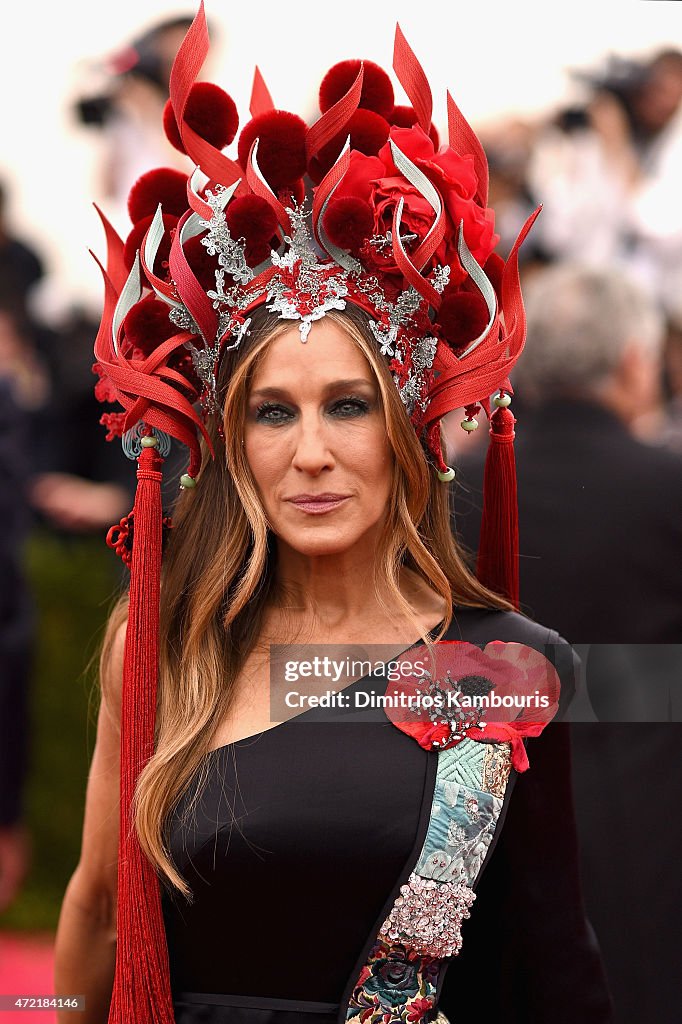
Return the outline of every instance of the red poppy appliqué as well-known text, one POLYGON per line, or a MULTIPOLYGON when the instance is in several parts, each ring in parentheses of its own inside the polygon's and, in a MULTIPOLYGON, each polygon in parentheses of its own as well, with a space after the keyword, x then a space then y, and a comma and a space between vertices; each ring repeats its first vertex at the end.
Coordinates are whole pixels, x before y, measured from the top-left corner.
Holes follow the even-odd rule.
POLYGON ((523 738, 538 736, 557 713, 560 693, 560 680, 554 667, 543 654, 522 644, 493 641, 482 650, 476 646, 462 641, 440 641, 434 645, 433 656, 424 648, 415 659, 415 649, 405 652, 397 660, 402 676, 400 681, 389 686, 385 693, 393 699, 387 702, 386 713, 392 722, 426 749, 452 747, 467 738, 484 742, 510 742, 513 766, 519 771, 525 771, 529 765, 523 738))

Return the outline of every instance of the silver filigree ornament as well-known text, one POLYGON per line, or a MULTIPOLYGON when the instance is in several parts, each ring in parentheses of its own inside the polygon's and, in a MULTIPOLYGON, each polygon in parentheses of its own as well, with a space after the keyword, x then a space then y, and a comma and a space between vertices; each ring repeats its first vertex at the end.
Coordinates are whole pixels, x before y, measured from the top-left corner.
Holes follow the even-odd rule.
POLYGON ((267 309, 278 313, 281 319, 300 320, 300 335, 302 343, 307 341, 312 324, 332 309, 343 310, 346 305, 345 299, 348 294, 347 272, 336 265, 332 270, 329 265, 320 263, 308 226, 305 207, 294 205, 286 210, 292 226, 291 236, 285 236, 284 240, 289 247, 283 256, 272 251, 272 263, 283 272, 274 276, 269 285, 267 296, 267 309))
POLYGON ((245 336, 250 333, 251 318, 247 318, 243 321, 230 315, 221 323, 220 340, 213 345, 200 350, 191 341, 184 344, 191 353, 194 370, 204 387, 202 402, 206 415, 216 413, 222 415, 222 409, 217 398, 217 371, 219 360, 224 352, 237 348, 245 336), (233 339, 231 344, 225 343, 228 337, 233 339))
MULTIPOLYGON (((202 348, 197 347, 192 341, 185 341, 184 346, 191 355, 194 371, 203 385, 202 402, 205 412, 209 414, 218 411, 216 379, 216 367, 221 351, 221 345, 217 341, 202 348)), ((180 304, 170 309, 168 316, 172 323, 180 330, 185 331, 199 337, 201 333, 199 328, 189 311, 184 305, 180 304)))
POLYGON ((381 354, 402 359, 405 355, 397 349, 397 342, 399 334, 408 324, 414 314, 419 308, 423 300, 415 288, 410 286, 400 294, 396 302, 392 303, 384 301, 383 308, 386 312, 385 323, 370 322, 370 328, 381 349, 381 354))
POLYGON ((217 364, 220 354, 220 345, 216 344, 204 349, 199 349, 191 343, 187 342, 186 345, 191 353, 193 365, 196 374, 204 386, 202 401, 205 413, 209 415, 219 411, 217 399, 217 385, 216 372, 217 364))
MULTIPOLYGON (((369 240, 369 244, 379 251, 392 250, 393 244, 392 230, 388 230, 383 234, 379 234, 372 236, 369 240)), ((403 245, 412 243, 418 239, 418 235, 414 233, 400 233, 400 239, 403 245)))
POLYGON ((442 294, 449 283, 450 279, 451 269, 449 265, 438 265, 434 270, 431 279, 431 283, 434 289, 438 294, 442 294))
MULTIPOLYGON (((199 335, 200 331, 199 327, 187 308, 182 303, 170 308, 168 315, 171 322, 182 331, 186 331, 195 335, 199 335)), ((190 343, 185 343, 187 347, 190 343)))
MULTIPOLYGON (((201 244, 205 246, 209 255, 217 256, 220 267, 229 274, 238 284, 247 284, 254 278, 254 271, 247 265, 244 239, 233 240, 226 222, 226 217, 223 207, 224 188, 218 187, 215 193, 207 189, 206 200, 213 212, 211 220, 200 220, 200 224, 207 229, 207 233, 201 240, 201 244)), ((221 276, 221 285, 224 280, 224 272, 221 276)))
POLYGON ((461 927, 463 920, 470 917, 469 910, 477 896, 469 886, 458 882, 439 883, 433 879, 426 879, 413 872, 403 886, 380 930, 379 934, 389 940, 403 943, 419 954, 441 958, 457 955, 462 947, 461 927))
POLYGON ((355 290, 367 297, 377 311, 384 312, 390 309, 391 305, 386 298, 376 275, 360 275, 355 280, 355 290))
POLYGON ((393 376, 401 398, 409 415, 412 415, 417 405, 424 412, 428 405, 425 393, 428 376, 428 371, 432 368, 438 344, 437 339, 431 336, 426 336, 414 343, 412 349, 412 364, 405 381, 401 384, 397 374, 393 376))
MULTIPOLYGON (((184 343, 191 355, 195 373, 203 385, 202 404, 207 415, 221 412, 217 397, 216 370, 221 353, 237 347, 249 331, 250 320, 235 315, 235 311, 254 299, 244 287, 253 280, 254 274, 246 260, 244 238, 233 239, 227 225, 224 209, 225 188, 218 186, 215 191, 207 190, 204 197, 213 211, 210 220, 199 218, 199 225, 207 231, 201 241, 211 256, 217 256, 219 266, 215 273, 216 287, 206 292, 218 314, 216 336, 212 339, 204 339, 204 347, 200 348, 190 341, 184 343), (225 289, 226 273, 236 283, 225 289), (232 339, 231 344, 225 344, 228 338, 232 339)), ((176 326, 200 337, 201 331, 186 306, 179 304, 169 312, 169 317, 176 326)))

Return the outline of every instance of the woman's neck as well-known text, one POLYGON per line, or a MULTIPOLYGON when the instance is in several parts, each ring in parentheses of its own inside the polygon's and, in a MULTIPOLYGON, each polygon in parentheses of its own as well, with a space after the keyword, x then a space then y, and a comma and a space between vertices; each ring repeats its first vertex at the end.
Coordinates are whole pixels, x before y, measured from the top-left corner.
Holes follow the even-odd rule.
POLYGON ((278 547, 275 595, 266 617, 266 633, 280 633, 283 629, 291 639, 292 632, 315 641, 334 642, 377 642, 377 638, 414 640, 419 629, 427 631, 437 625, 448 613, 443 601, 416 573, 403 567, 399 576, 400 592, 411 608, 413 615, 401 610, 388 585, 378 592, 375 583, 375 551, 354 550, 333 556, 305 556, 285 545, 278 547))

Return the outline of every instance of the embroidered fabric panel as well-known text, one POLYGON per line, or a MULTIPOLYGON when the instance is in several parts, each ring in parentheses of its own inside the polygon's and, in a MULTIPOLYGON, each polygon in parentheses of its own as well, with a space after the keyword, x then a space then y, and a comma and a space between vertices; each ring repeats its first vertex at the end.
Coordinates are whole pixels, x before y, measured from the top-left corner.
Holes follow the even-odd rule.
POLYGON ((502 744, 485 744, 465 739, 457 746, 443 750, 439 756, 439 763, 428 831, 422 852, 414 873, 424 878, 473 886, 490 845, 501 810, 511 762, 505 755, 502 744))
POLYGON ((455 746, 440 750, 428 829, 418 861, 380 929, 376 941, 350 999, 346 1019, 353 1024, 395 1024, 420 1022, 431 1016, 435 1008, 438 973, 444 957, 456 955, 462 947, 461 926, 475 899, 474 887, 497 826, 511 769, 511 745, 507 743, 484 743, 466 739, 455 746))
POLYGON ((461 948, 461 927, 475 899, 473 888, 491 843, 503 804, 504 791, 511 769, 511 749, 509 744, 490 744, 464 739, 460 743, 440 751, 428 830, 416 867, 404 885, 379 933, 383 938, 405 943, 413 950, 424 955, 442 957, 457 955, 461 948))
POLYGON ((346 1015, 347 1024, 413 1024, 423 1019, 434 1010, 441 959, 434 957, 423 957, 403 944, 394 944, 389 940, 379 937, 375 943, 363 968, 350 1000, 346 1015))

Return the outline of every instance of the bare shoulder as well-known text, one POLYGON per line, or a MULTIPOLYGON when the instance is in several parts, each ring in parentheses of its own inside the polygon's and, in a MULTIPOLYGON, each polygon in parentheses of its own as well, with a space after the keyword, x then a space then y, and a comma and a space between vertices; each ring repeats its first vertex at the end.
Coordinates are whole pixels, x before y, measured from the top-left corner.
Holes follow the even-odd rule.
POLYGON ((124 655, 128 618, 108 629, 104 641, 100 664, 100 676, 102 695, 102 710, 111 720, 116 729, 120 732, 124 655))

